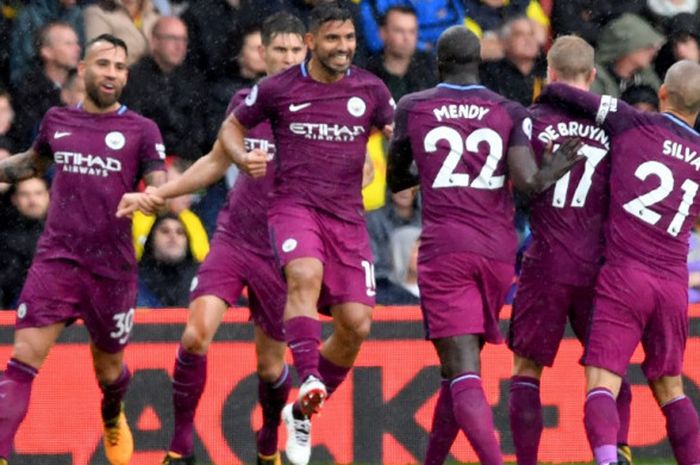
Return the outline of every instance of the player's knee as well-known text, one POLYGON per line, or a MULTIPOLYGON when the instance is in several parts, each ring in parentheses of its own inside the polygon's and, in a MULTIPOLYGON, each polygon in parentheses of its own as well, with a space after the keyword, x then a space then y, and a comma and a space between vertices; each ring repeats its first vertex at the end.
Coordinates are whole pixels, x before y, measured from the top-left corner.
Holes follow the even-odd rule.
POLYGON ((359 345, 369 336, 371 328, 371 313, 359 313, 350 317, 346 316, 340 322, 337 328, 340 337, 342 337, 346 343, 354 345, 359 345))
POLYGON ((100 384, 110 384, 119 378, 122 370, 122 363, 121 358, 113 357, 115 358, 103 357, 93 359, 93 366, 96 378, 100 384))
POLYGON ((648 382, 659 405, 663 405, 674 399, 678 398, 684 394, 682 380, 680 376, 667 376, 669 377, 664 377, 648 382))
POLYGON ((257 361, 257 366, 256 371, 259 377, 265 382, 272 383, 278 380, 284 369, 284 360, 276 357, 259 357, 257 361))
POLYGON ((516 355, 514 357, 514 361, 513 376, 524 376, 533 378, 540 379, 543 368, 540 364, 530 359, 516 355))
POLYGON ((181 339, 181 346, 188 352, 202 355, 206 353, 210 342, 210 338, 204 329, 191 325, 187 325, 181 339))
POLYGON ((305 263, 290 263, 285 268, 285 274, 289 293, 295 293, 318 289, 321 287, 322 277, 322 269, 318 269, 305 263))
POLYGON ((27 342, 21 342, 17 341, 14 345, 12 354, 12 358, 38 369, 43 363, 46 357, 47 353, 42 347, 37 347, 34 345, 27 342))

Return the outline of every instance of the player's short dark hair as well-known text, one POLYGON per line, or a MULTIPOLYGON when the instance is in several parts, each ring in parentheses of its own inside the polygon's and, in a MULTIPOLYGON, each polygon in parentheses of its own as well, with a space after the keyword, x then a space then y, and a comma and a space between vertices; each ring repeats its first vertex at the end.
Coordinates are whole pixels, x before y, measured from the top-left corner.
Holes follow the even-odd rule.
POLYGON ((480 42, 478 37, 464 26, 453 26, 446 29, 439 37, 437 43, 437 55, 438 69, 441 79, 448 75, 464 73, 477 73, 481 58, 480 42))
POLYGON ((50 45, 50 31, 57 27, 61 27, 68 28, 75 31, 74 27, 69 23, 64 21, 56 20, 54 21, 50 21, 45 24, 39 28, 35 34, 34 39, 34 48, 37 53, 44 47, 50 45))
POLYGON ((309 23, 309 31, 315 33, 324 24, 331 21, 340 21, 342 22, 349 21, 354 23, 352 14, 350 10, 339 5, 336 1, 330 0, 320 0, 311 12, 309 23))
POLYGON ((395 12, 412 15, 417 18, 417 13, 415 9, 411 6, 407 5, 394 5, 387 9, 379 18, 379 24, 382 28, 387 25, 387 21, 390 13, 395 12))
POLYGON ((115 47, 122 48, 127 56, 128 54, 128 49, 126 43, 121 39, 112 34, 106 33, 98 36, 94 38, 87 43, 85 47, 84 56, 86 55, 88 51, 95 43, 100 42, 107 42, 111 44, 115 47))
POLYGON ((262 43, 265 47, 270 44, 274 37, 280 34, 294 34, 303 37, 306 32, 306 28, 303 22, 296 16, 290 13, 282 11, 283 12, 278 12, 268 17, 263 21, 261 29, 261 37, 262 43))

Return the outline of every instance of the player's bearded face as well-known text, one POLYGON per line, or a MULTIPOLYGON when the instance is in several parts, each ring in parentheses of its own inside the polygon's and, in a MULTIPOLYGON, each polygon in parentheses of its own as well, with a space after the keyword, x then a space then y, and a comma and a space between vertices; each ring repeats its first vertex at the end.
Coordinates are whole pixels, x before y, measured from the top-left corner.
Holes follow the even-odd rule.
POLYGON ((111 82, 99 79, 100 78, 90 79, 87 76, 86 81, 86 93, 91 100, 100 108, 108 108, 118 101, 122 92, 123 86, 116 82, 111 82))
POLYGON ((99 108, 108 108, 116 103, 120 97, 127 80, 128 73, 126 63, 126 56, 121 48, 112 47, 111 49, 97 50, 86 60, 84 71, 85 84, 87 97, 99 108))
POLYGON ((351 21, 339 22, 341 21, 330 21, 321 25, 314 39, 313 51, 320 64, 330 72, 336 74, 344 74, 350 66, 355 53, 356 43, 355 28, 351 21))

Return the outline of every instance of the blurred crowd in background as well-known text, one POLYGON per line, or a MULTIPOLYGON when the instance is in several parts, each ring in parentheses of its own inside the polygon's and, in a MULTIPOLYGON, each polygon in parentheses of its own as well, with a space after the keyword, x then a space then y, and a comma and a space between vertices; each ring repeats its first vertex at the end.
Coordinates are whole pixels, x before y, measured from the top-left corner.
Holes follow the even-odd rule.
MULTIPOLYGON (((239 88, 252 86, 266 71, 258 50, 261 45, 260 26, 266 15, 286 9, 306 22, 316 0, 0 0, 0 160, 29 148, 45 110, 56 105, 78 105, 85 90, 76 70, 85 42, 108 32, 122 38, 129 48, 130 77, 120 102, 158 123, 168 154, 168 179, 179 175, 195 160, 209 151, 231 97, 239 88)), ((554 37, 576 33, 596 47, 597 75, 592 91, 617 96, 645 111, 658 111, 657 90, 668 68, 679 59, 700 60, 700 10, 695 0, 339 0, 354 13, 358 40, 354 63, 373 72, 384 81, 397 102, 403 95, 438 84, 433 51, 438 35, 450 25, 464 24, 482 40, 481 82, 488 88, 529 107, 546 83, 546 50, 554 37)), ((233 167, 224 179, 206 191, 177 198, 169 204, 170 212, 157 218, 137 214, 134 220, 134 243, 139 263, 139 307, 187 307, 190 283, 209 248, 209 241, 228 190, 238 173, 233 167)), ((384 180, 386 140, 376 133, 366 147, 375 167, 374 181, 363 192, 375 263, 378 304, 417 304, 416 258, 421 225, 421 196, 412 190, 389 194, 384 180)), ((31 178, 12 186, 0 184, 0 308, 13 308, 26 275, 47 210, 50 194, 50 179, 31 178)), ((691 301, 700 301, 700 236, 692 235, 689 260, 691 301)), ((516 196, 516 226, 524 248, 528 238, 527 204, 516 196)))

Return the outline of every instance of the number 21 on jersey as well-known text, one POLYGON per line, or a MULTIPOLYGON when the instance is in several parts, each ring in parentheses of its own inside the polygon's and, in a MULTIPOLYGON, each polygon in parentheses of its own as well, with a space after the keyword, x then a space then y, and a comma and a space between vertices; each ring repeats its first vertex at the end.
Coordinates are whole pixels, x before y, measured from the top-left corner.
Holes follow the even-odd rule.
MULTIPOLYGON (((673 192, 675 183, 673 172, 663 163, 656 161, 648 161, 641 164, 635 171, 635 176, 644 182, 650 175, 659 178, 659 186, 644 194, 637 197, 623 205, 624 210, 651 225, 655 225, 661 220, 661 215, 648 207, 663 201, 673 192)), ((683 192, 683 196, 674 216, 666 230, 672 236, 676 237, 682 229, 683 224, 696 197, 699 184, 687 178, 679 187, 683 192)))

